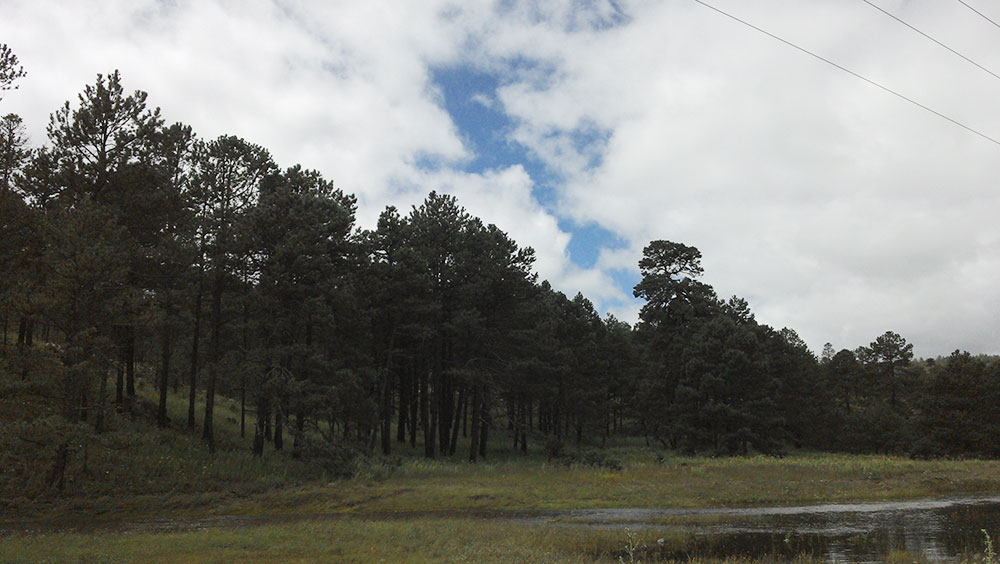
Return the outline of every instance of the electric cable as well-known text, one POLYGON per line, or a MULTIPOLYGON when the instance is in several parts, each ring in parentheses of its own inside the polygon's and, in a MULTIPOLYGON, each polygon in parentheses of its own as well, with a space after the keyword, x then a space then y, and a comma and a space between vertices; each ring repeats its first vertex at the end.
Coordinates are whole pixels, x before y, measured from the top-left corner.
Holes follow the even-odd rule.
POLYGON ((845 67, 835 62, 741 19, 702 0, 693 0, 693 1, 729 18, 791 47, 822 61, 867 83, 876 87, 941 118, 999 146, 1000 140, 990 136, 929 107, 894 90, 845 67))
POLYGON ((865 3, 881 12, 896 21, 954 54, 998 79, 1000 79, 1000 75, 997 74, 945 44, 882 8, 869 0, 863 0, 865 3))
POLYGON ((997 27, 1000 28, 1000 23, 998 23, 981 12, 969 4, 962 0, 956 0, 960 3, 997 27))

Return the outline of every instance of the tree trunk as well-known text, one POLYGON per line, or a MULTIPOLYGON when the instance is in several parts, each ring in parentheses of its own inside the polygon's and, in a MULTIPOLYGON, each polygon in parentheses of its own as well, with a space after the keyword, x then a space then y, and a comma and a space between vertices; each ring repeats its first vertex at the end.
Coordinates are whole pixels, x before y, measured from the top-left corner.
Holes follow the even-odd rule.
POLYGON ((419 403, 420 393, 418 389, 419 385, 415 376, 412 363, 408 369, 408 383, 410 387, 409 408, 410 411, 408 419, 409 425, 409 443, 411 448, 416 448, 416 441, 419 413, 420 412, 419 403))
POLYGON ((126 378, 125 382, 126 386, 125 393, 129 413, 132 413, 134 403, 136 394, 135 385, 135 367, 136 363, 135 354, 135 326, 130 324, 127 328, 126 359, 126 378))
POLYGON ((201 278, 202 272, 200 267, 195 301, 194 322, 190 360, 189 379, 189 398, 187 426, 191 429, 194 429, 196 425, 195 414, 195 409, 197 385, 197 378, 199 362, 199 348, 202 308, 202 285, 201 278))
POLYGON ((262 399, 260 411, 263 413, 264 419, 263 425, 264 439, 267 442, 273 442, 273 433, 271 415, 271 398, 265 394, 262 399))
POLYGON ((113 331, 114 340, 116 344, 115 352, 117 353, 115 389, 115 397, 114 404, 117 413, 122 413, 124 408, 125 372, 126 357, 125 350, 126 348, 124 326, 116 326, 113 331))
POLYGON ((304 407, 301 401, 298 401, 296 408, 296 414, 295 431, 293 436, 292 457, 297 459, 301 457, 302 444, 304 439, 304 426, 305 422, 304 407))
POLYGON ((469 404, 470 402, 469 397, 466 397, 464 403, 463 401, 461 409, 462 413, 462 434, 463 438, 468 438, 468 418, 469 404))
POLYGON ((264 431, 266 414, 265 400, 263 390, 258 394, 257 403, 257 412, 254 437, 252 449, 253 456, 258 457, 262 457, 264 446, 264 431))
POLYGON ((401 443, 405 443, 406 437, 406 428, 409 423, 408 417, 410 406, 410 384, 403 370, 399 370, 398 378, 399 400, 399 405, 397 422, 396 437, 397 442, 401 443))
POLYGON ((442 368, 442 373, 437 380, 440 382, 440 390, 436 390, 438 397, 437 405, 438 419, 438 443, 441 455, 447 455, 450 447, 450 428, 452 421, 452 412, 454 405, 454 395, 452 387, 451 378, 444 374, 442 368))
POLYGON ((53 466, 49 473, 46 480, 48 487, 56 486, 59 491, 62 491, 64 486, 64 477, 69 455, 69 448, 68 443, 64 442, 58 446, 53 466))
POLYGON ((458 399, 458 403, 454 410, 454 421, 451 428, 451 434, 448 451, 448 455, 455 455, 457 448, 457 442, 458 436, 462 413, 462 406, 466 399, 466 387, 463 386, 459 392, 458 399))
POLYGON ((274 447, 277 452, 283 450, 283 438, 284 416, 284 403, 280 397, 276 400, 276 408, 274 411, 274 447))
POLYGON ((101 381, 99 390, 98 405, 98 410, 95 423, 95 432, 99 434, 103 433, 104 429, 105 408, 106 400, 108 372, 110 367, 107 366, 102 369, 101 381))
POLYGON ((159 385, 159 399, 157 415, 157 426, 164 429, 167 425, 167 396, 169 383, 170 369, 171 343, 172 335, 171 335, 169 315, 169 305, 165 312, 165 316, 163 324, 161 328, 161 371, 159 385))
POLYGON ((210 347, 210 354, 209 377, 206 386, 206 397, 203 433, 203 439, 207 442, 210 454, 215 452, 213 420, 216 385, 218 376, 218 368, 221 361, 221 344, 222 314, 221 309, 223 278, 222 268, 216 265, 215 281, 212 294, 212 329, 210 347))
POLYGON ((479 450, 479 454, 480 458, 486 458, 487 452, 488 433, 491 422, 489 412, 489 407, 487 397, 487 392, 483 390, 482 406, 480 410, 481 420, 480 427, 479 450))
POLYGON ((392 432, 391 423, 392 411, 392 384, 393 378, 391 373, 387 367, 382 377, 381 404, 380 414, 381 446, 383 454, 387 455, 391 454, 392 432))
POLYGON ((29 327, 29 321, 26 316, 22 316, 19 322, 17 347, 22 367, 21 376, 23 381, 27 379, 28 371, 27 353, 30 346, 29 327))
POLYGON ((79 421, 87 421, 88 417, 88 408, 90 384, 85 375, 81 377, 80 388, 80 402, 78 418, 79 421))
POLYGON ((240 435, 241 439, 245 438, 246 407, 246 383, 245 376, 241 374, 240 401, 240 435))
POLYGON ((482 403, 481 386, 477 384, 473 385, 472 400, 471 438, 469 460, 471 462, 476 462, 479 451, 479 441, 481 437, 480 431, 482 410, 482 403))
POLYGON ((119 414, 124 410, 124 386, 125 364, 124 343, 120 348, 118 361, 116 365, 115 404, 116 410, 119 414))
POLYGON ((435 458, 437 434, 439 411, 437 408, 437 402, 430 402, 430 428, 425 439, 425 455, 429 458, 435 458))
POLYGON ((425 455, 428 459, 434 457, 433 431, 430 427, 430 420, 428 394, 428 376, 425 370, 421 370, 420 376, 419 403, 421 427, 424 438, 425 448, 425 455))

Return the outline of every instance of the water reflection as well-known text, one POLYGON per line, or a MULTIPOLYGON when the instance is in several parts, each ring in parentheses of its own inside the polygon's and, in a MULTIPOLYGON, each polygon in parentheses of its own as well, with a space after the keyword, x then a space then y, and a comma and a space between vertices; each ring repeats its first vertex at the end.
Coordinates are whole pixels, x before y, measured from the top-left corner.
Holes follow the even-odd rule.
POLYGON ((843 563, 883 562, 892 552, 905 551, 931 562, 946 562, 974 554, 982 554, 984 547, 983 528, 995 538, 1000 534, 1000 498, 977 498, 910 502, 716 510, 653 510, 643 509, 578 511, 568 513, 566 522, 597 527, 667 528, 692 534, 691 544, 681 553, 663 553, 656 555, 664 559, 685 559, 693 556, 791 559, 801 555, 825 558, 828 562, 843 563))

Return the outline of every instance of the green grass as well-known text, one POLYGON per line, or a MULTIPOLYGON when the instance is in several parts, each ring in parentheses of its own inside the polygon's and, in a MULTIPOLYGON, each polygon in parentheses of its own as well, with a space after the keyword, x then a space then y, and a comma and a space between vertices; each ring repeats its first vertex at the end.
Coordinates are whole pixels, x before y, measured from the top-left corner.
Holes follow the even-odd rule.
POLYGON ((868 501, 903 500, 948 496, 1000 494, 1000 463, 993 461, 914 461, 897 457, 819 454, 802 454, 779 459, 763 457, 739 458, 688 458, 672 457, 659 464, 651 454, 637 449, 620 473, 597 468, 570 468, 536 459, 487 462, 474 465, 462 462, 407 459, 387 480, 357 479, 328 484, 317 484, 268 492, 255 499, 236 502, 226 511, 265 511, 314 513, 347 512, 488 509, 515 510, 543 510, 626 507, 746 507, 868 501))
MULTIPOLYGON (((56 534, 0 538, 0 562, 141 562, 178 563, 268 562, 407 563, 543 563, 561 564, 612 563, 625 554, 626 537, 623 530, 589 530, 464 519, 418 519, 410 521, 375 521, 371 520, 321 521, 244 528, 236 530, 214 530, 178 533, 56 534)), ((656 547, 655 531, 638 531, 636 542, 656 547)), ((691 540, 684 538, 671 539, 671 549, 683 549, 691 540)), ((731 563, 738 564, 747 560, 727 559, 731 563)), ((640 558, 653 552, 639 552, 640 558)))
MULTIPOLYGON (((248 438, 239 437, 239 405, 221 397, 216 408, 217 453, 211 457, 200 438, 200 428, 186 430, 187 401, 183 393, 169 396, 170 430, 152 427, 148 412, 155 392, 140 378, 138 391, 144 402, 138 421, 108 413, 108 432, 98 436, 91 431, 93 419, 82 425, 67 425, 54 416, 53 384, 34 376, 26 382, 5 376, 0 379, 0 522, 39 520, 50 524, 107 523, 220 515, 250 515, 272 524, 217 528, 192 532, 121 532, 112 525, 95 533, 49 533, 0 537, 0 562, 617 562, 626 541, 623 530, 591 530, 558 525, 542 527, 506 520, 485 520, 464 510, 548 510, 627 507, 676 508, 765 506, 918 499, 951 496, 1000 495, 1000 462, 969 460, 916 461, 900 457, 799 453, 784 458, 756 457, 731 458, 683 457, 644 447, 638 439, 624 440, 602 452, 623 464, 620 471, 549 461, 536 445, 527 457, 509 448, 510 438, 498 429, 488 457, 477 464, 466 463, 462 446, 454 459, 427 460, 408 447, 395 444, 396 457, 375 457, 361 464, 356 478, 334 479, 320 468, 269 449, 261 460, 250 456, 248 438), (75 439, 62 493, 46 486, 44 478, 53 461, 55 439, 66 435, 75 439), (379 512, 429 512, 406 520, 378 518, 379 512), (310 517, 329 513, 341 515, 331 520, 310 517), (288 515, 302 516, 302 520, 281 520, 288 515)), ((640 542, 650 544, 668 527, 686 523, 672 518, 655 523, 662 529, 640 531, 640 542)), ((684 548, 687 539, 670 538, 672 549, 684 548)), ((896 554, 893 561, 913 561, 916 555, 896 554)), ((199 401, 199 424, 204 409, 199 401)))
MULTIPOLYGON (((0 563, 54 563, 73 562, 104 563, 301 563, 324 562, 349 563, 462 563, 502 564, 525 563, 575 564, 631 562, 689 562, 693 564, 807 564, 823 562, 822 556, 800 553, 716 556, 721 547, 689 535, 646 529, 635 531, 631 540, 626 529, 598 530, 552 526, 546 527, 515 522, 430 518, 401 521, 367 520, 312 521, 187 532, 149 533, 106 532, 93 534, 65 533, 0 537, 0 563), (625 547, 630 541, 635 548, 631 556, 625 547)), ((891 551, 883 555, 884 561, 895 564, 927 562, 922 554, 903 551, 891 551)), ((961 560, 981 564, 996 564, 974 553, 961 560)))

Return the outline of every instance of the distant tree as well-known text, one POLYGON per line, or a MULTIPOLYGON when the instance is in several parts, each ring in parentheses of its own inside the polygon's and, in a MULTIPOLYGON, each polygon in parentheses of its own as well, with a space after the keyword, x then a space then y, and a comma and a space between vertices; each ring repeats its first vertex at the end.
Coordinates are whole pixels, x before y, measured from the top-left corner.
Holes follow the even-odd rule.
POLYGON ((871 361, 877 365, 884 376, 886 384, 889 388, 890 394, 890 405, 895 406, 897 402, 898 372, 901 368, 908 366, 913 357, 913 345, 898 334, 891 331, 887 331, 868 346, 871 357, 871 361))
POLYGON ((687 321, 700 315, 704 315, 717 306, 714 292, 711 287, 696 280, 703 272, 700 252, 697 248, 669 241, 657 240, 644 247, 643 256, 639 263, 642 280, 633 288, 635 297, 645 299, 646 303, 640 312, 640 317, 646 324, 681 326, 687 321))
POLYGON ((282 376, 273 382, 264 382, 256 386, 258 421, 253 453, 260 456, 263 445, 263 422, 268 406, 274 405, 275 422, 274 443, 276 450, 283 447, 284 416, 296 416, 293 434, 295 445, 300 445, 305 422, 307 401, 302 395, 308 382, 319 388, 321 380, 313 368, 315 358, 323 355, 323 342, 317 337, 327 332, 334 321, 334 311, 341 309, 344 258, 349 249, 356 205, 354 197, 336 189, 318 173, 297 166, 268 176, 261 181, 259 202, 247 214, 247 233, 255 263, 252 270, 258 274, 257 334, 260 342, 258 354, 264 365, 258 374, 282 376))
POLYGON ((829 384, 835 392, 835 396, 839 401, 839 407, 848 412, 852 410, 852 403, 860 392, 862 369, 854 352, 844 349, 835 354, 824 366, 829 384))
POLYGON ((147 94, 140 90, 126 96, 118 70, 106 76, 98 74, 95 84, 86 86, 75 109, 67 102, 51 116, 48 131, 53 157, 57 160, 63 179, 61 198, 72 202, 88 196, 101 204, 114 203, 125 191, 140 187, 115 181, 132 165, 148 160, 157 133, 162 124, 158 108, 150 111, 146 104, 147 94))
POLYGON ((774 397, 778 414, 783 420, 785 435, 797 449, 806 446, 814 448, 828 444, 830 438, 832 393, 822 377, 819 364, 815 356, 797 333, 788 327, 776 332, 765 330, 765 352, 771 373, 778 385, 774 397))
MULTIPOLYGON (((155 196, 161 184, 150 161, 161 122, 158 111, 146 109, 146 93, 139 91, 126 96, 117 71, 106 78, 99 74, 95 84, 86 86, 75 108, 68 103, 51 115, 48 130, 49 147, 34 152, 19 182, 21 192, 42 214, 40 235, 48 238, 38 264, 48 269, 43 277, 47 294, 45 317, 61 328, 70 343, 118 342, 127 368, 129 398, 134 397, 135 351, 135 328, 148 286, 149 249, 162 229, 160 212, 164 209, 155 196), (90 267, 108 275, 92 292, 76 285, 90 267), (64 268, 81 260, 93 261, 78 274, 64 268), (119 265, 125 264, 125 280, 118 279, 119 265), (101 299, 100 309, 87 301, 101 299), (90 316, 81 316, 80 311, 90 311, 90 316), (65 292, 74 287, 79 294, 65 292)), ((74 373, 77 366, 85 366, 90 355, 98 353, 93 347, 73 344, 65 349, 64 360, 74 373)), ((93 368, 101 373, 101 394, 98 415, 103 414, 105 365, 93 368)), ((81 401, 87 402, 87 386, 82 383, 81 401)), ((86 406, 81 406, 81 416, 86 414, 86 406)), ((102 357, 109 363, 114 355, 102 357)))
POLYGON ((0 279, 7 281, 0 290, 0 317, 3 353, 7 350, 7 328, 10 321, 20 317, 22 328, 30 320, 27 296, 31 293, 27 289, 31 278, 29 257, 35 252, 40 251, 36 234, 40 229, 36 222, 38 218, 28 207, 19 193, 15 191, 15 184, 20 181, 21 172, 30 155, 24 126, 20 117, 15 114, 8 114, 0 119, 0 279))
MULTIPOLYGON (((698 385, 693 384, 685 361, 693 336, 707 320, 720 312, 720 304, 712 287, 694 279, 703 273, 700 251, 693 247, 659 239, 646 246, 639 264, 642 280, 634 287, 634 296, 647 300, 641 310, 638 337, 646 352, 645 367, 639 383, 639 402, 640 422, 646 435, 654 437, 666 446, 679 447, 683 439, 685 448, 699 448, 707 442, 701 438, 693 438, 701 419, 692 417, 699 404, 698 385)), ((742 315, 742 304, 733 303, 736 318, 742 315)))
POLYGON ((222 136, 209 143, 201 155, 192 195, 201 205, 201 221, 211 272, 211 293, 209 367, 206 396, 203 436, 211 453, 215 452, 215 439, 213 421, 216 388, 224 354, 223 332, 226 324, 223 315, 223 298, 243 267, 238 260, 243 243, 238 240, 239 225, 246 213, 256 202, 260 182, 276 169, 267 149, 232 136, 222 136))
MULTIPOLYGON (((27 76, 17 57, 9 47, 5 44, 0 44, 0 94, 7 91, 18 88, 14 81, 27 76)), ((0 96, 1 101, 3 96, 0 96)))
POLYGON ((929 368, 927 380, 917 402, 917 413, 914 423, 916 440, 912 451, 913 455, 922 457, 971 455, 995 457, 1000 453, 1000 447, 995 438, 995 428, 999 424, 997 402, 999 396, 995 384, 998 371, 995 361, 990 365, 966 352, 955 350, 944 362, 936 363, 929 368))
POLYGON ((156 147, 152 154, 152 162, 159 185, 154 197, 145 196, 155 203, 159 213, 146 215, 155 217, 161 227, 148 243, 148 287, 155 292, 160 339, 159 399, 157 413, 157 425, 164 428, 167 424, 167 396, 175 338, 180 324, 182 298, 185 284, 190 281, 190 270, 196 256, 195 223, 190 195, 199 144, 190 126, 176 123, 161 131, 156 140, 156 147))
POLYGON ((828 364, 832 360, 836 353, 832 343, 828 342, 824 344, 820 357, 820 363, 824 365, 828 364))
POLYGON ((6 193, 13 190, 16 176, 31 154, 27 145, 28 140, 25 127, 21 118, 15 114, 8 114, 0 118, 0 192, 6 193))

